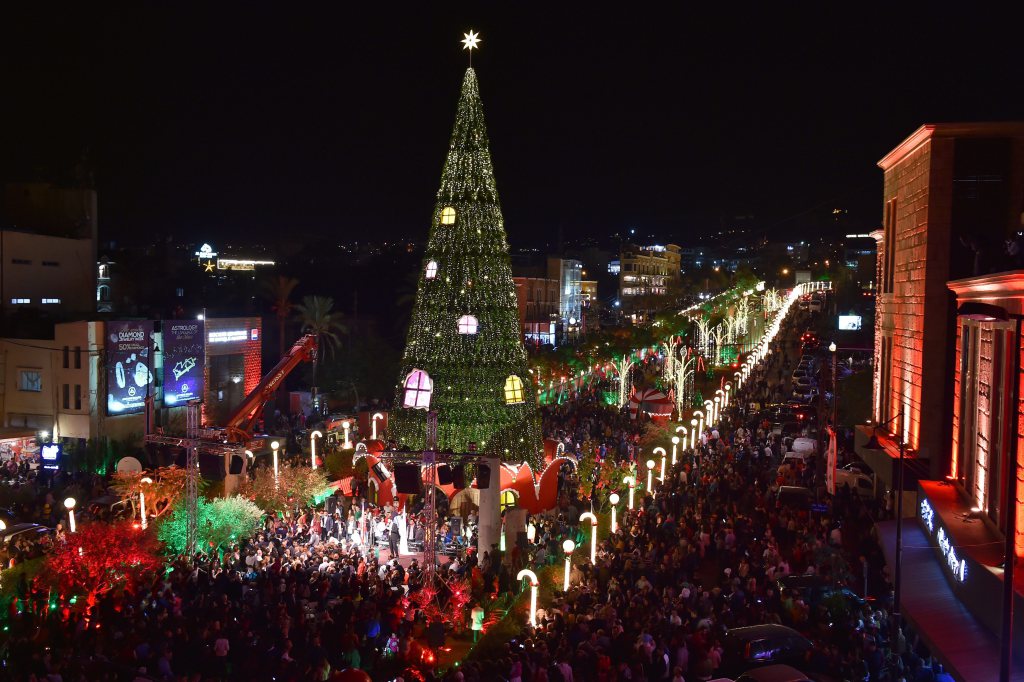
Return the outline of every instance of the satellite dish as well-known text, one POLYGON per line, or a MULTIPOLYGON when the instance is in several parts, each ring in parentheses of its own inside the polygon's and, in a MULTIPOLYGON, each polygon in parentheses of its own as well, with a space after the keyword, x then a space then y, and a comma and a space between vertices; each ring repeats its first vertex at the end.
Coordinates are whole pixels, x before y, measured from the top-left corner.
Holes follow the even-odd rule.
POLYGON ((119 460, 116 466, 116 472, 142 472, 142 466, 140 462, 137 458, 130 456, 126 456, 119 460))

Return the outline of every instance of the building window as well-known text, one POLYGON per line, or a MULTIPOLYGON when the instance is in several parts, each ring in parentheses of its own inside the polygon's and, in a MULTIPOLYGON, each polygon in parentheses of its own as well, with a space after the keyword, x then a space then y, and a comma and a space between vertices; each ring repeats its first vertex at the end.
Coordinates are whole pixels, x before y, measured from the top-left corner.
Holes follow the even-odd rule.
POLYGON ((442 209, 440 221, 442 225, 454 225, 456 218, 456 211, 452 206, 447 206, 442 209))
POLYGON ((64 345, 63 350, 63 359, 62 366, 65 370, 69 368, 69 347, 64 345))
POLYGON ((16 305, 27 305, 31 302, 29 298, 11 298, 11 304, 16 305))
POLYGON ((98 270, 98 279, 109 279, 109 264, 100 264, 98 270))
POLYGON ((19 369, 18 390, 26 392, 42 392, 42 377, 41 370, 37 369, 19 369))
POLYGON ((429 409, 432 392, 432 381, 427 372, 419 369, 413 369, 405 379, 404 386, 403 406, 407 408, 418 409, 429 409))
POLYGON ((74 356, 74 365, 75 369, 81 369, 81 360, 82 352, 80 346, 76 346, 74 356))
POLYGON ((893 198, 886 203, 884 214, 884 236, 883 243, 884 255, 882 293, 892 293, 894 288, 895 251, 896 239, 897 199, 893 198))
POLYGON ((61 298, 41 298, 41 303, 45 305, 50 304, 61 304, 61 298))
POLYGON ((438 264, 432 260, 427 263, 425 271, 425 279, 431 280, 435 278, 438 270, 438 264))
POLYGON ((176 296, 180 298, 184 296, 184 289, 181 287, 177 287, 176 290, 176 296))
POLYGON ((62 384, 62 405, 64 410, 70 409, 70 388, 69 384, 62 384))
POLYGON ((76 384, 74 388, 74 410, 82 410, 82 392, 80 384, 76 384))
POLYGON ((506 380, 504 387, 505 404, 517 404, 525 402, 524 395, 524 389, 522 380, 517 375, 511 375, 506 380))
POLYGON ((472 335, 477 333, 478 327, 478 321, 476 317, 472 315, 463 315, 458 320, 458 333, 465 335, 472 335))

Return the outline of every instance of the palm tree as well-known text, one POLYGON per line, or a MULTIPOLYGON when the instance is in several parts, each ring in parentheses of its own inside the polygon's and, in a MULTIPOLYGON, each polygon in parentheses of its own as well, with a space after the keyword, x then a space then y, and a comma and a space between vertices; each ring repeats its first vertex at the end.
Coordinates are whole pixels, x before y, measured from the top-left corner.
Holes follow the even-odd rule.
POLYGON ((316 334, 318 345, 318 351, 314 357, 312 371, 312 384, 315 393, 317 378, 317 371, 320 358, 328 354, 332 355, 340 344, 339 334, 347 334, 347 329, 342 322, 342 313, 333 310, 334 304, 333 298, 328 296, 304 296, 302 303, 294 306, 297 318, 301 325, 303 333, 316 334))
POLYGON ((267 281, 264 286, 264 296, 271 304, 271 308, 277 317, 279 340, 279 352, 283 358, 287 351, 285 344, 285 326, 292 313, 294 306, 291 300, 291 295, 299 283, 297 279, 280 275, 275 278, 267 281))

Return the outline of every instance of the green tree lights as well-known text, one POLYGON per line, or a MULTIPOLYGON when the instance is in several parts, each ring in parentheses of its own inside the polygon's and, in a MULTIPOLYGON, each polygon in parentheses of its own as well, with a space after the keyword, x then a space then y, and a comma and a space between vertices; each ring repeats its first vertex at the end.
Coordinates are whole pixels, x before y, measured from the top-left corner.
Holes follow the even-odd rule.
MULTIPOLYGON (((528 367, 519 324, 516 294, 509 261, 507 240, 490 156, 482 106, 474 70, 466 70, 448 155, 444 166, 405 349, 390 427, 391 437, 407 449, 424 447, 426 410, 403 406, 424 404, 411 398, 406 383, 414 369, 428 373, 431 389, 429 408, 438 411, 438 449, 464 452, 472 441, 480 450, 513 462, 526 461, 538 466, 542 456, 542 442, 536 408, 536 388, 528 367), (511 375, 523 382, 522 402, 506 397, 505 384, 511 375)), ((418 379, 412 388, 422 391, 427 384, 418 379)))

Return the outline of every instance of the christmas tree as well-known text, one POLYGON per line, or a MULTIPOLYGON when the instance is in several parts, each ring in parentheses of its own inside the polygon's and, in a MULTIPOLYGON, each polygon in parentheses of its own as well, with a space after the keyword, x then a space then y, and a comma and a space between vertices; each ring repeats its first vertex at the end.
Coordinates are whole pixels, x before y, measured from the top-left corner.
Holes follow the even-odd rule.
POLYGON ((390 416, 390 437, 406 449, 424 448, 427 409, 438 412, 437 449, 464 453, 474 442, 479 452, 492 454, 512 463, 529 462, 535 467, 542 460, 542 445, 536 405, 536 389, 528 367, 519 323, 517 300, 510 265, 507 240, 493 170, 475 71, 469 67, 464 78, 448 155, 443 169, 397 388, 395 408, 390 416))

